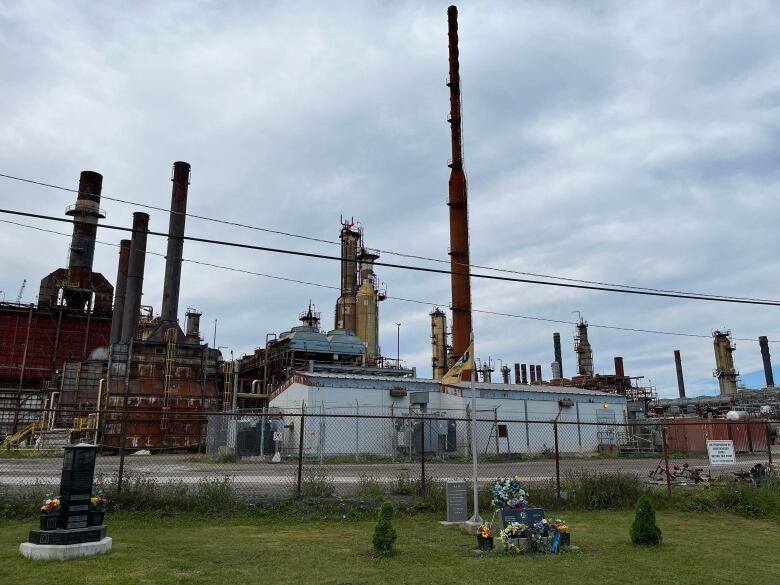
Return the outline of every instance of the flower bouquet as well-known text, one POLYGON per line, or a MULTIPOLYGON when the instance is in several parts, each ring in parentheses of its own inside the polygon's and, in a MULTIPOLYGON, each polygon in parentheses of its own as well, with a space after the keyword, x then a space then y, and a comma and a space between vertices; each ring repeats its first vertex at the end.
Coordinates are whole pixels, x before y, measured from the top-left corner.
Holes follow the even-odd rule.
POLYGON ((506 552, 514 554, 522 553, 529 549, 530 545, 530 531, 527 525, 516 522, 510 522, 500 533, 500 540, 506 552))
POLYGON ((40 529, 44 531, 51 530, 56 530, 58 527, 58 523, 61 507, 61 502, 59 496, 54 496, 48 495, 40 508, 40 529))
POLYGON ((533 524, 529 531, 530 535, 530 547, 533 552, 548 552, 548 540, 549 524, 546 519, 543 519, 533 524))
POLYGON ((497 509, 502 509, 506 508, 517 509, 523 508, 527 503, 528 493, 523 487, 519 475, 512 478, 498 478, 493 487, 491 504, 497 509))
POLYGON ((570 531, 568 525, 564 521, 560 519, 556 519, 555 522, 550 525, 550 527, 553 532, 553 537, 558 534, 558 546, 570 546, 570 531))
POLYGON ((493 549, 494 544, 494 540, 490 526, 486 523, 481 524, 477 531, 477 541, 479 549, 488 551, 493 549))
POLYGON ((109 500, 104 496, 102 492, 97 492, 90 498, 90 503, 88 517, 88 526, 99 526, 103 524, 106 508, 109 500))

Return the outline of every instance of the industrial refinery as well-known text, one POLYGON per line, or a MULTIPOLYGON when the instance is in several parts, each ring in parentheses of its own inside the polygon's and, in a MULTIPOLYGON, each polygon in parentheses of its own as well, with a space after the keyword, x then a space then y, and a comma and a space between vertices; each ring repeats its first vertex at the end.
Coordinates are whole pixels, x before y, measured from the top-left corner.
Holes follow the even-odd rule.
MULTIPOLYGON (((210 414, 217 412, 261 412, 287 424, 284 413, 315 407, 373 414, 426 413, 450 420, 427 444, 457 450, 468 430, 460 419, 469 415, 472 376, 480 405, 477 413, 517 417, 522 420, 597 421, 602 425, 627 424, 632 431, 616 440, 615 449, 641 444, 649 421, 668 418, 780 420, 780 391, 774 387, 768 337, 758 338, 767 382, 763 389, 742 389, 734 358, 736 348, 729 330, 713 331, 714 370, 720 392, 718 396, 688 397, 681 352, 669 347, 669 367, 676 370, 679 398, 662 398, 641 373, 626 373, 622 356, 614 356, 614 372, 596 372, 588 322, 580 317, 572 332, 550 331, 549 363, 530 363, 517 355, 502 363, 499 380, 493 381, 494 363, 490 356, 479 356, 480 336, 472 327, 471 267, 467 179, 464 163, 457 10, 448 10, 450 156, 447 210, 440 210, 443 223, 448 216, 451 294, 449 312, 437 306, 421 308, 430 319, 430 370, 404 366, 397 354, 380 346, 382 306, 392 285, 381 282, 380 252, 368 246, 372 229, 351 217, 332 223, 340 241, 340 294, 328 308, 314 306, 301 292, 299 316, 290 315, 288 330, 257 332, 255 351, 232 360, 202 339, 200 311, 187 306, 187 291, 180 288, 191 170, 188 162, 173 162, 162 303, 159 309, 143 304, 146 251, 150 215, 140 210, 132 214, 131 239, 117 240, 118 257, 109 277, 93 270, 96 235, 106 214, 100 207, 103 176, 94 170, 81 172, 76 201, 64 211, 74 221, 68 264, 41 278, 36 304, 7 301, 0 304, 0 435, 9 445, 64 432, 73 440, 91 437, 107 450, 200 450, 206 446, 210 414), (459 384, 441 382, 448 371, 469 348, 475 338, 478 359, 459 384), (576 375, 564 378, 564 360, 576 364, 576 375)), ((526 426, 517 435, 505 434, 507 452, 545 450, 552 439, 526 426)), ((386 431, 395 437, 391 453, 411 446, 413 429, 400 429, 388 418, 386 431)), ((580 450, 598 450, 604 443, 595 431, 578 437, 580 450)), ((386 454, 387 446, 364 436, 360 451, 386 454)), ((339 454, 338 431, 321 440, 327 453, 339 454)), ((477 430, 487 440, 497 432, 488 423, 477 430)), ((107 231, 103 237, 115 239, 117 231, 107 231)))

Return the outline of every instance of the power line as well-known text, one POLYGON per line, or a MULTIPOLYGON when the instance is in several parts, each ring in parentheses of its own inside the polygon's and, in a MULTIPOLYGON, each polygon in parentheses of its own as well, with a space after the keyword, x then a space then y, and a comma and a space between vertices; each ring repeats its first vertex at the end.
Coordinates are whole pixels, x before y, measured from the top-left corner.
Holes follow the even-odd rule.
MULTIPOLYGON (((448 270, 383 262, 376 261, 374 265, 411 271, 460 276, 496 281, 502 281, 573 289, 588 290, 656 297, 672 298, 716 302, 755 305, 780 306, 780 301, 768 300, 750 300, 703 296, 688 294, 677 294, 638 290, 629 290, 611 287, 557 282, 474 273, 465 273, 448 270)), ((296 256, 343 262, 345 260, 338 256, 300 251, 206 238, 186 236, 176 236, 184 240, 236 248, 254 250, 296 256)), ((0 213, 72 224, 82 223, 77 221, 59 217, 5 209, 0 209, 0 213)), ((132 228, 101 223, 100 228, 133 232, 132 228)), ((148 230, 146 234, 163 237, 169 237, 169 233, 148 230)), ((357 263, 358 259, 348 261, 357 263)))
MULTIPOLYGON (((760 301, 774 303, 772 299, 723 295, 647 287, 582 279, 528 272, 505 268, 500 268, 476 264, 461 263, 454 259, 448 260, 377 248, 376 251, 382 254, 458 266, 518 275, 559 280, 569 282, 623 289, 682 295, 690 295, 715 299, 730 299, 746 301, 760 301)), ((160 207, 106 195, 101 195, 102 199, 164 212, 181 214, 196 219, 278 235, 333 245, 340 245, 339 241, 331 240, 251 225, 233 221, 190 213, 175 211, 160 207)), ((80 194, 79 190, 7 174, 0 173, 0 177, 73 193, 80 194)))
MULTIPOLYGON (((182 261, 209 267, 299 284, 341 291, 340 287, 269 274, 190 259, 182 258, 182 261)), ((710 335, 666 331, 609 325, 593 323, 588 323, 590 327, 639 333, 711 339, 710 335)), ((576 326, 578 322, 541 317, 493 311, 472 308, 472 312, 497 316, 576 326)), ((44 232, 70 237, 70 234, 8 220, 0 219, 0 222, 44 232)), ((387 296, 386 299, 430 306, 444 306, 447 304, 393 296, 387 296)), ((119 244, 97 240, 97 243, 113 247, 119 247, 119 244)), ((164 258, 165 254, 154 252, 147 250, 145 253, 164 258)), ((754 338, 735 338, 734 341, 742 341, 755 342, 754 338)), ((780 343, 780 340, 767 340, 771 343, 780 343)))

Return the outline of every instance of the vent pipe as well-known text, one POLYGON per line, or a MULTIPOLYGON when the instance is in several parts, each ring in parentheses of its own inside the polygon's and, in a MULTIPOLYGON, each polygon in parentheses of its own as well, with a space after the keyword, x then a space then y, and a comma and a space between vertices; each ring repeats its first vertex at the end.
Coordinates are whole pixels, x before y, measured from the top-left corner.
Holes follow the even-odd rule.
POLYGON ((680 350, 674 350, 674 355, 676 371, 678 388, 679 396, 681 398, 685 398, 685 389, 682 366, 681 359, 681 355, 680 350))
POLYGON ((126 344, 137 335, 140 313, 144 274, 149 215, 143 212, 134 212, 133 217, 133 232, 129 257, 125 303, 122 321, 122 328, 121 341, 126 344))
POLYGON ((461 102, 459 63, 457 8, 451 5, 448 9, 449 64, 449 78, 447 82, 450 93, 450 110, 449 121, 451 133, 451 152, 448 207, 450 223, 451 287, 452 297, 452 354, 459 357, 464 354, 469 347, 472 330, 469 239, 466 177, 463 166, 461 102))
POLYGON ((121 240, 120 244, 118 268, 116 282, 114 302, 112 317, 110 337, 110 342, 112 345, 120 341, 122 330, 122 324, 126 293, 128 268, 131 244, 131 240, 121 240))
POLYGON ((562 358, 561 341, 560 332, 553 333, 554 353, 554 360, 558 365, 559 371, 558 375, 553 377, 562 378, 563 376, 562 358))
POLYGON ((164 285, 161 311, 160 315, 162 326, 167 329, 178 323, 178 308, 180 289, 182 259, 186 216, 187 198, 191 167, 188 163, 179 161, 173 164, 172 191, 170 211, 164 285))
POLYGON ((523 363, 522 365, 521 363, 521 376, 522 384, 528 384, 527 365, 523 363))
POLYGON ((774 387, 774 383, 768 340, 767 336, 760 336, 759 340, 766 382, 766 387, 770 388, 774 387))

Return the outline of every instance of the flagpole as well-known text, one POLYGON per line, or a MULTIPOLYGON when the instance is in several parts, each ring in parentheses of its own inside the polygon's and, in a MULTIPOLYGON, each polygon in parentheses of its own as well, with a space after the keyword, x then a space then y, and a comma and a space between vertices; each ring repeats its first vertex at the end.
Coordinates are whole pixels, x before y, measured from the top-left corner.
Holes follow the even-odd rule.
POLYGON ((477 417, 475 379, 476 360, 473 354, 474 349, 473 344, 473 332, 471 336, 472 351, 471 388, 471 399, 472 419, 471 424, 473 472, 473 508, 474 512, 468 523, 482 524, 483 520, 479 513, 478 479, 477 448, 477 436, 476 432, 477 428, 476 421, 477 417))

